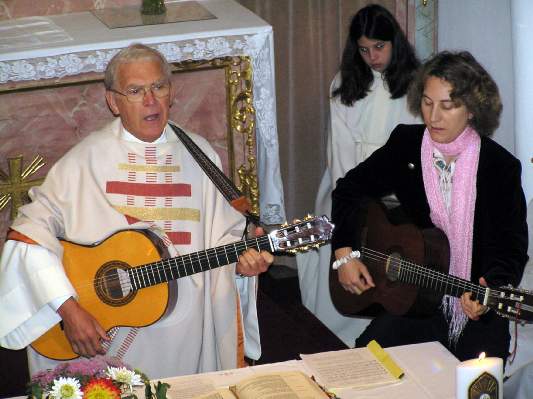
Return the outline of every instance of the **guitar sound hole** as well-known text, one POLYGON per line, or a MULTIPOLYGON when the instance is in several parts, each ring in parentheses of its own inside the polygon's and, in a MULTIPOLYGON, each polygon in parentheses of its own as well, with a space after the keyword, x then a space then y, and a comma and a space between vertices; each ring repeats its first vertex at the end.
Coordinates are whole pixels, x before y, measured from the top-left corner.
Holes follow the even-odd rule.
POLYGON ((106 263, 100 268, 96 274, 94 284, 95 290, 97 295, 101 301, 111 306, 121 306, 133 300, 135 293, 132 287, 127 270, 129 265, 120 261, 112 261, 106 263))
POLYGON ((388 256, 386 264, 386 271, 387 277, 390 281, 394 282, 399 280, 401 268, 401 263, 402 259, 399 253, 393 252, 388 256))

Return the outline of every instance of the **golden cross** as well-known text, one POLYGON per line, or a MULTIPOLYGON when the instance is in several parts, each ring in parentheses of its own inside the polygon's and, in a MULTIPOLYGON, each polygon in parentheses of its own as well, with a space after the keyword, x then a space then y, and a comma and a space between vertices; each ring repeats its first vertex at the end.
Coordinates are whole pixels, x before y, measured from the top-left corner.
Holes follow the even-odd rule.
POLYGON ((26 199, 28 190, 33 186, 40 185, 44 180, 44 178, 32 180, 25 180, 30 176, 37 172, 45 163, 42 156, 37 155, 31 163, 24 170, 22 169, 23 161, 23 156, 8 158, 9 175, 0 170, 0 211, 4 209, 11 200, 11 219, 14 219, 20 206, 22 206, 26 199))

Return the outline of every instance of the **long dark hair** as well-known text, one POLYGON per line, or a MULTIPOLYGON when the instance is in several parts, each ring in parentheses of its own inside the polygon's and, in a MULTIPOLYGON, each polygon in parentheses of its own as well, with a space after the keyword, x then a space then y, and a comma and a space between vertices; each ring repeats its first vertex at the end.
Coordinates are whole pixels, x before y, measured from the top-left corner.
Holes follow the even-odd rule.
POLYGON ((390 41, 392 45, 391 60, 383 75, 388 87, 392 99, 400 98, 406 94, 414 72, 420 64, 413 49, 401 29, 398 23, 390 12, 382 6, 374 4, 365 7, 355 14, 352 20, 349 33, 343 54, 340 68, 341 76, 341 85, 333 91, 333 97, 340 96, 343 104, 350 106, 356 101, 366 97, 374 78, 371 69, 364 61, 359 52, 357 41, 363 36, 373 40, 390 41))

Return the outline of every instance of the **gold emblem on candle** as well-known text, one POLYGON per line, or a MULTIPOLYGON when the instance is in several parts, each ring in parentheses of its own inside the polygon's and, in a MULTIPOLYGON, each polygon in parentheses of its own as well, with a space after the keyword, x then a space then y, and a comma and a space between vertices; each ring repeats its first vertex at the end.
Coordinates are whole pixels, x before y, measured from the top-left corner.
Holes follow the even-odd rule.
POLYGON ((22 168, 23 164, 23 156, 8 158, 8 174, 0 170, 0 212, 11 202, 11 219, 15 218, 18 208, 25 203, 28 199, 27 191, 34 186, 39 185, 45 180, 43 178, 32 180, 28 180, 29 177, 37 172, 45 163, 42 156, 37 155, 30 164, 24 169, 22 168))
POLYGON ((499 399, 498 382, 496 378, 492 375, 490 373, 484 372, 477 379, 473 381, 469 388, 468 393, 468 399, 499 399))

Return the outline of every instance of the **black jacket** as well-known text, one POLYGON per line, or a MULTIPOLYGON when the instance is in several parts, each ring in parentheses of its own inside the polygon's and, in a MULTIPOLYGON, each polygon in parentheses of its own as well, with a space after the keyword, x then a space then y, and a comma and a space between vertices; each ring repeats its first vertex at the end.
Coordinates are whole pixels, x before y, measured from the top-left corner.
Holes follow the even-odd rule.
MULTIPOLYGON (((477 178, 477 193, 474 220, 471 281, 477 284, 480 277, 484 276, 490 286, 499 286, 509 284, 515 286, 519 284, 527 259, 528 233, 526 219, 526 204, 521 185, 521 164, 516 158, 490 138, 482 136, 477 178)), ((386 144, 371 155, 367 160, 348 172, 345 177, 338 180, 333 194, 332 219, 336 226, 333 234, 332 245, 333 249, 344 247, 358 248, 359 242, 357 227, 358 209, 363 197, 379 198, 394 192, 412 222, 422 228, 433 227, 429 214, 429 207, 424 188, 421 165, 421 145, 425 125, 400 125, 395 128, 386 144)))

